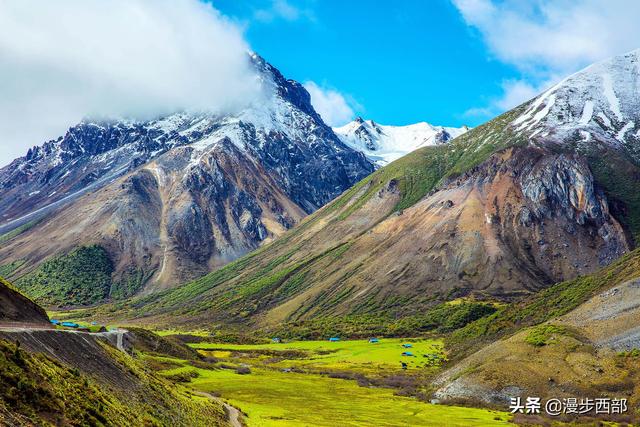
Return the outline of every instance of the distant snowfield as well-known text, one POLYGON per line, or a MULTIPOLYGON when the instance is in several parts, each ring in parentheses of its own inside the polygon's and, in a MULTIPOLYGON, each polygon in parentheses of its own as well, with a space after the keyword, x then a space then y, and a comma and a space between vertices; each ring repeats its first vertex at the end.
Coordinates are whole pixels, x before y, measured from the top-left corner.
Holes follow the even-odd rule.
POLYGON ((381 166, 385 165, 421 147, 445 143, 467 131, 468 127, 457 128, 451 127, 435 126, 425 122, 404 126, 381 125, 371 120, 358 119, 341 127, 332 128, 343 143, 355 150, 363 152, 370 160, 381 166))

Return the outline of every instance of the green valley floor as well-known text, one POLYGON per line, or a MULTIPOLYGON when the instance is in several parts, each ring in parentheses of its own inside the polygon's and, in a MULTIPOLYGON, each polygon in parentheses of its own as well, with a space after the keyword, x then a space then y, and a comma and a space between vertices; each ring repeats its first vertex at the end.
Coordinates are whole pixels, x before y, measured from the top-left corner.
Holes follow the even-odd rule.
POLYGON ((144 356, 149 364, 162 374, 174 380, 186 382, 195 389, 218 396, 239 409, 245 414, 244 421, 248 426, 433 426, 496 426, 511 425, 509 413, 481 409, 433 404, 419 400, 421 380, 435 373, 444 358, 442 342, 438 340, 381 339, 379 343, 370 343, 366 340, 341 341, 337 342, 317 341, 247 345, 204 343, 189 344, 205 356, 204 360, 196 362, 173 358, 148 355, 144 356), (402 369, 402 362, 406 363, 406 369, 402 369))

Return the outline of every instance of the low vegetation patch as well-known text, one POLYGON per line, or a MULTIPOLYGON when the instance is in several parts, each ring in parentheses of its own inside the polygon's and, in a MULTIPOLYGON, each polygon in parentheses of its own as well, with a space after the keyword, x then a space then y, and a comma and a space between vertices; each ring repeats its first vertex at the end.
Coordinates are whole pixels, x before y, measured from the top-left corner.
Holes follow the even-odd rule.
POLYGON ((165 377, 171 381, 181 383, 188 383, 193 379, 198 377, 199 375, 198 371, 194 370, 184 370, 173 374, 165 375, 165 377))
POLYGON ((627 351, 623 351, 618 353, 618 356, 622 358, 630 358, 635 359, 640 358, 640 349, 636 348, 627 351))
POLYGON ((7 233, 0 235, 0 245, 16 237, 32 228, 40 222, 39 218, 38 220, 34 220, 24 224, 7 233))
POLYGON ((42 305, 51 306, 86 305, 101 301, 108 297, 111 286, 111 276, 113 272, 113 266, 106 251, 99 245, 79 247, 67 254, 55 257, 45 262, 34 271, 16 280, 15 284, 27 294, 42 305))
POLYGON ((10 263, 6 264, 0 266, 0 276, 2 276, 8 278, 12 276, 25 262, 22 260, 17 260, 19 261, 14 261, 10 263))
POLYGON ((565 335, 567 332, 566 328, 561 326, 549 324, 545 324, 543 325, 539 325, 530 329, 525 339, 528 344, 539 347, 547 345, 554 336, 561 335, 565 335))
POLYGON ((498 309, 492 304, 481 302, 466 301, 458 304, 442 303, 425 310, 424 314, 397 318, 390 314, 337 316, 327 317, 320 317, 307 320, 286 323, 274 330, 265 330, 260 332, 265 335, 282 337, 290 340, 297 339, 324 339, 336 335, 352 338, 366 338, 372 336, 399 337, 411 337, 422 334, 436 333, 440 334, 449 332, 459 329, 472 322, 495 313, 498 309))

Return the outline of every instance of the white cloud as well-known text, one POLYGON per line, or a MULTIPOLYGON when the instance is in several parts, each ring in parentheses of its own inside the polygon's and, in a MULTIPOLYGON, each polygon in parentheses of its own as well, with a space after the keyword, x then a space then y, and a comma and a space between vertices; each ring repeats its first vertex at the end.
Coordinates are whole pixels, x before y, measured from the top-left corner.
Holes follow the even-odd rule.
POLYGON ((260 95, 259 84, 248 63, 247 45, 239 28, 222 16, 210 5, 194 0, 62 0, 53 1, 22 0, 18 1, 0 1, 0 134, 0 165, 26 152, 26 148, 62 134, 71 125, 86 117, 121 117, 146 118, 181 109, 226 112, 240 108, 260 95))
POLYGON ((539 94, 544 89, 539 86, 535 86, 525 81, 519 80, 505 80, 502 84, 502 88, 504 93, 503 97, 495 101, 496 107, 502 111, 511 109, 517 106, 523 102, 532 98, 539 94))
POLYGON ((462 115, 466 117, 486 119, 491 118, 502 112, 507 111, 533 98, 551 86, 556 80, 556 78, 551 78, 535 85, 525 80, 509 79, 505 80, 501 83, 502 91, 501 96, 490 100, 487 106, 472 108, 469 109, 462 115))
POLYGON ((312 81, 308 81, 303 84, 311 96, 311 102, 314 108, 321 116, 325 123, 331 126, 338 126, 343 125, 352 120, 355 114, 352 105, 358 108, 355 102, 348 97, 333 89, 322 87, 312 81))
POLYGON ((272 0, 268 8, 259 9, 255 11, 254 18, 259 21, 270 23, 277 19, 282 19, 291 22, 304 18, 314 20, 314 13, 309 9, 296 7, 286 0, 272 0))
POLYGON ((591 63, 637 48, 640 43, 640 3, 626 0, 536 0, 529 2, 514 0, 452 0, 468 25, 477 29, 493 55, 502 62, 515 66, 523 75, 521 81, 503 81, 504 95, 502 99, 495 100, 489 108, 503 110, 526 100, 555 81, 582 68, 591 63))

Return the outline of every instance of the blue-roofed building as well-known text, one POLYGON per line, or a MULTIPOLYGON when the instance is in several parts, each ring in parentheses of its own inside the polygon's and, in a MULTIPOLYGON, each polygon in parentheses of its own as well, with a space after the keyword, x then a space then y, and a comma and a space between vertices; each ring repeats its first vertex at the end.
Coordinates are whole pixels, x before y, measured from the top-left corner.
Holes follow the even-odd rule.
POLYGON ((336 342, 340 341, 340 338, 338 337, 333 337, 329 338, 329 341, 332 342, 336 342))
POLYGON ((63 322, 62 321, 61 326, 65 327, 74 328, 78 328, 79 326, 79 324, 72 322, 63 322))

